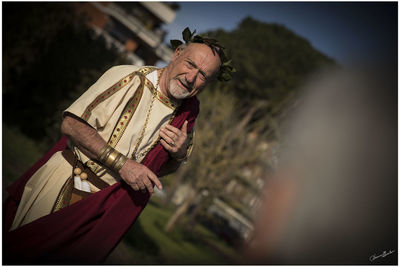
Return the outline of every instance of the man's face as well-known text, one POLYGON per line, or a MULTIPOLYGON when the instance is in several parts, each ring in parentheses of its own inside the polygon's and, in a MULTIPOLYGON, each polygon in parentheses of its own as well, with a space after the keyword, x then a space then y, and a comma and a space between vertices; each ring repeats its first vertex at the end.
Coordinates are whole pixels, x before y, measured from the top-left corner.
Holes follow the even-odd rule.
POLYGON ((183 50, 176 50, 172 59, 167 76, 167 93, 175 99, 182 99, 194 96, 199 92, 212 80, 219 69, 221 63, 218 55, 213 53, 210 47, 204 44, 191 43, 183 50))

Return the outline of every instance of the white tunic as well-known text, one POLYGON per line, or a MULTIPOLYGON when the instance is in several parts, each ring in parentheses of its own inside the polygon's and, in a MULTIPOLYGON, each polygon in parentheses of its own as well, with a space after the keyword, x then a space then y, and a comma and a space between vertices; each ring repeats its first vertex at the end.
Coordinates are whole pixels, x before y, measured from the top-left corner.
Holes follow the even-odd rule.
MULTIPOLYGON (((72 167, 62 156, 61 152, 57 152, 33 175, 26 185, 11 228, 12 230, 50 213, 57 197, 63 185, 72 173, 72 167)), ((140 83, 140 79, 136 76, 124 87, 98 105, 93 111, 87 122, 98 131, 99 135, 107 142, 114 129, 126 104, 136 91, 140 83)), ((110 69, 101 76, 98 81, 94 84, 63 113, 68 112, 80 117, 88 106, 100 95, 122 78, 139 69, 134 66, 117 66, 110 69)), ((171 121, 175 107, 161 100, 159 93, 154 102, 143 138, 137 152, 137 161, 139 162, 145 157, 145 153, 158 140, 160 127, 171 121)), ((131 157, 148 112, 153 93, 145 86, 142 97, 125 131, 115 147, 118 151, 126 156, 131 157)), ((113 172, 103 169, 100 172, 100 178, 111 185, 117 182, 121 178, 113 172)), ((157 70, 145 76, 155 86, 157 82, 157 70)), ((72 146, 83 163, 87 163, 89 159, 80 151, 72 146)), ((99 189, 90 184, 91 190, 96 193, 99 189)))

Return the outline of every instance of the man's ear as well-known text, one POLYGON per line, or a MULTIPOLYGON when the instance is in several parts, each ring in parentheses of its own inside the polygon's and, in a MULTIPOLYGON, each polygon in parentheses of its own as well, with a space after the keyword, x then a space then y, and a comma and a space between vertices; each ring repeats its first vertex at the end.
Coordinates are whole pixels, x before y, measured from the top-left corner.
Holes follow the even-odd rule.
POLYGON ((175 51, 171 60, 172 61, 174 61, 178 58, 182 51, 181 47, 177 47, 175 50, 175 51))

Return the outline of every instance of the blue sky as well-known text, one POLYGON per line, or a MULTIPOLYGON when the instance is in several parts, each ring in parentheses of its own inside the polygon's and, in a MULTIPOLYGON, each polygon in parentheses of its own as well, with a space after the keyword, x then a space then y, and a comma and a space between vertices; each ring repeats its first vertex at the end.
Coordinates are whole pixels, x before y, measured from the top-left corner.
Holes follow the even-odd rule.
POLYGON ((229 31, 235 29, 240 21, 248 15, 262 22, 282 24, 299 35, 309 40, 314 47, 344 65, 386 58, 397 57, 397 2, 376 3, 368 2, 179 2, 180 8, 174 21, 165 27, 168 32, 165 40, 167 43, 171 39, 182 39, 181 32, 188 25, 192 30, 196 28, 198 33, 219 28, 229 31))

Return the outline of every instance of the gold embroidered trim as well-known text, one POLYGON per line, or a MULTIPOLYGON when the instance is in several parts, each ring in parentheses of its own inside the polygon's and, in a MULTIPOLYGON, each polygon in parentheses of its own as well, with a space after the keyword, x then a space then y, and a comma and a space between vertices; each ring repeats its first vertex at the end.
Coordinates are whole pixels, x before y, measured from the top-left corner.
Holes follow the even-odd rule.
POLYGON ((171 108, 171 109, 175 109, 179 107, 179 103, 176 102, 163 95, 160 91, 157 91, 157 99, 167 106, 171 108))
POLYGON ((73 183, 73 178, 72 176, 67 179, 67 180, 60 191, 59 195, 57 196, 56 201, 51 212, 55 212, 69 205, 70 200, 72 195, 73 183))
POLYGON ((90 170, 97 175, 99 175, 99 174, 102 169, 106 169, 104 167, 91 160, 88 160, 86 163, 86 165, 90 170))
MULTIPOLYGON (((145 83, 146 86, 150 89, 151 93, 155 92, 152 90, 157 90, 157 99, 161 102, 167 106, 172 109, 177 109, 175 108, 179 107, 179 103, 173 100, 172 100, 165 96, 159 91, 155 88, 151 81, 146 78, 145 83)), ((148 66, 141 68, 139 71, 143 73, 145 76, 155 70, 156 68, 149 66, 148 66)))
POLYGON ((170 99, 162 94, 161 92, 156 89, 158 88, 154 88, 154 86, 146 77, 145 84, 149 89, 152 94, 154 93, 154 90, 157 90, 157 96, 156 96, 159 101, 171 109, 176 109, 179 105, 179 103, 175 101, 170 99))
POLYGON ((142 67, 137 71, 141 73, 145 76, 150 73, 156 69, 158 68, 151 66, 145 66, 143 67, 142 67))
POLYGON ((144 89, 143 77, 139 76, 141 80, 141 84, 137 90, 136 91, 133 97, 129 100, 124 109, 116 125, 112 134, 109 139, 108 144, 114 148, 122 136, 126 129, 133 115, 136 110, 141 98, 142 98, 143 93, 144 89))
POLYGON ((116 83, 109 88, 104 92, 95 98, 90 105, 86 108, 81 117, 83 119, 87 121, 90 117, 92 110, 99 104, 108 98, 121 89, 132 80, 135 75, 139 73, 146 75, 155 69, 157 69, 153 67, 142 67, 137 71, 133 72, 130 74, 121 79, 116 83))
POLYGON ((121 89, 133 79, 135 72, 133 72, 120 80, 104 92, 95 98, 92 102, 85 110, 81 117, 83 119, 87 121, 90 118, 92 110, 99 104, 108 98, 121 89))

